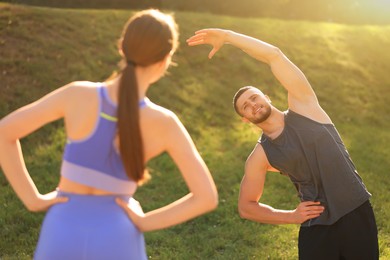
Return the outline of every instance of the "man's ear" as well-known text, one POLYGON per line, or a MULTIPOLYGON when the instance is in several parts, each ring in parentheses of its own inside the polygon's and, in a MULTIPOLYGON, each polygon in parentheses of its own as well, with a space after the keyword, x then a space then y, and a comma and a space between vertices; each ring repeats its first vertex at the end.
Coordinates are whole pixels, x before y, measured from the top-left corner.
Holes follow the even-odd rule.
POLYGON ((269 102, 269 103, 273 103, 272 102, 268 95, 264 95, 265 97, 269 102))

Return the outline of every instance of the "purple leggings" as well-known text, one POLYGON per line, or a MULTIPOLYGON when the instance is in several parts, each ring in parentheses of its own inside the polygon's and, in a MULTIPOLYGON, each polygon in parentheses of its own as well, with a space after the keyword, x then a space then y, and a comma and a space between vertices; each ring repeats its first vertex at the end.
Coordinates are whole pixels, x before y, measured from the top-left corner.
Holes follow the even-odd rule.
MULTIPOLYGON (((69 198, 68 202, 52 206, 47 213, 44 220, 34 258, 36 260, 50 260, 54 259, 59 260, 63 259, 82 260, 101 260, 106 259, 112 260, 147 259, 143 234, 135 227, 123 210, 115 202, 116 195, 111 196, 80 195, 68 193, 60 192, 58 196, 65 196, 69 198)), ((129 197, 120 196, 127 201, 129 197)))

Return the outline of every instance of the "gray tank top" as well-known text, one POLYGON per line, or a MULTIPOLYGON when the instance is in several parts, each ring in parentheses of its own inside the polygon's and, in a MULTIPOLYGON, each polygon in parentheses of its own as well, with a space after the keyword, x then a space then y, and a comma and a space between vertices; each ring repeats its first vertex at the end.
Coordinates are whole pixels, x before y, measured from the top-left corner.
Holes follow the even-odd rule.
POLYGON ((289 110, 285 114, 285 124, 283 132, 276 138, 272 140, 263 134, 259 141, 263 148, 270 164, 277 169, 283 174, 287 175, 294 184, 298 192, 298 195, 301 201, 320 201, 326 210, 317 218, 306 221, 302 226, 321 225, 330 225, 334 223, 343 216, 359 206, 369 199, 371 195, 367 190, 352 161, 334 125, 332 124, 322 124, 289 110))

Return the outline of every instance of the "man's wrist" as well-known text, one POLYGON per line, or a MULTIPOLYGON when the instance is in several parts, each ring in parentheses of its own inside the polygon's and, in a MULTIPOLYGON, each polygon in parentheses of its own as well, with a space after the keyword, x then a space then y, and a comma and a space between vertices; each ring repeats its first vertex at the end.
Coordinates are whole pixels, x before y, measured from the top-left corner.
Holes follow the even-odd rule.
POLYGON ((284 216, 283 222, 286 224, 296 224, 296 222, 294 216, 294 210, 287 210, 283 213, 285 213, 284 216))
POLYGON ((224 44, 230 44, 231 42, 232 37, 234 32, 230 30, 223 30, 223 34, 224 44))

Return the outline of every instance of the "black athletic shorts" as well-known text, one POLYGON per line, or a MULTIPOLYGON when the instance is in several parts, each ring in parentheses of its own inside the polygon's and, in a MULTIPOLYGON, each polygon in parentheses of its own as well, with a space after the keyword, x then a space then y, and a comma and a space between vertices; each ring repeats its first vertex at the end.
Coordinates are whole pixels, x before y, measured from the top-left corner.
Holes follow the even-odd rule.
POLYGON ((299 250, 299 260, 334 260, 338 259, 365 260, 375 260, 379 259, 379 254, 377 232, 377 228, 374 215, 371 204, 367 201, 356 209, 344 216, 335 223, 331 225, 316 225, 309 227, 301 227, 299 233, 299 240, 298 244, 299 250))

